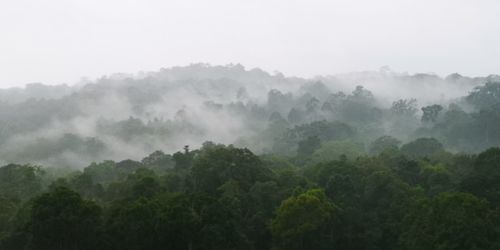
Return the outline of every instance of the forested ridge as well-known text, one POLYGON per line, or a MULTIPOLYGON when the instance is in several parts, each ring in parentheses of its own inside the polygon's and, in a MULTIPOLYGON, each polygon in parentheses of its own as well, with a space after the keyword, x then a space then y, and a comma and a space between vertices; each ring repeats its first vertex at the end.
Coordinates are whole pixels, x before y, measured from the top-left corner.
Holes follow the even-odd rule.
POLYGON ((258 69, 246 70, 241 65, 215 66, 197 64, 133 76, 117 75, 74 86, 49 86, 34 84, 24 89, 0 90, 0 225, 0 249, 343 249, 500 249, 500 78, 494 75, 474 78, 453 74, 444 78, 431 74, 399 74, 387 70, 307 79, 271 74, 258 69))
POLYGON ((83 168, 91 162, 127 159, 140 160, 143 156, 160 149, 172 154, 186 145, 198 148, 205 140, 248 148, 257 154, 274 153, 290 156, 296 153, 298 142, 314 134, 314 129, 331 129, 320 138, 322 144, 340 137, 361 146, 361 152, 365 152, 372 141, 384 135, 389 135, 405 143, 420 137, 435 137, 451 152, 479 152, 500 143, 500 135, 496 129, 499 119, 498 108, 500 77, 495 75, 475 78, 453 74, 444 78, 431 74, 411 74, 393 72, 385 68, 381 70, 311 78, 288 77, 278 72, 271 74, 259 69, 246 70, 242 65, 213 66, 201 64, 163 69, 156 72, 144 72, 136 75, 116 74, 91 81, 87 80, 73 86, 61 85, 51 86, 35 83, 24 88, 0 89, 0 164, 18 163, 83 168))

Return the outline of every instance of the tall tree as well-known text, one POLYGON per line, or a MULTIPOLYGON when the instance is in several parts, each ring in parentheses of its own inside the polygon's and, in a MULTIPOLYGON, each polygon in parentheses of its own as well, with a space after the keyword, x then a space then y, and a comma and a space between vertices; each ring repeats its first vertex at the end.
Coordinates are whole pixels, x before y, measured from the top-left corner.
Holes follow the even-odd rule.
POLYGON ((444 108, 440 105, 435 104, 430 106, 422 107, 421 110, 423 111, 423 115, 421 119, 422 122, 428 123, 432 123, 436 122, 439 114, 439 112, 444 108))
POLYGON ((332 225, 338 214, 338 209, 326 196, 323 190, 317 189, 313 189, 303 193, 289 198, 282 203, 277 212, 276 218, 272 221, 271 228, 272 233, 277 241, 276 243, 279 249, 298 249, 302 250, 309 249, 331 249, 333 241, 332 225))
POLYGON ((64 187, 57 187, 49 193, 43 194, 34 200, 31 215, 30 228, 32 235, 32 241, 30 245, 32 249, 58 249, 63 250, 96 249, 99 245, 100 241, 98 233, 101 217, 101 208, 91 201, 83 200, 79 194, 64 187))

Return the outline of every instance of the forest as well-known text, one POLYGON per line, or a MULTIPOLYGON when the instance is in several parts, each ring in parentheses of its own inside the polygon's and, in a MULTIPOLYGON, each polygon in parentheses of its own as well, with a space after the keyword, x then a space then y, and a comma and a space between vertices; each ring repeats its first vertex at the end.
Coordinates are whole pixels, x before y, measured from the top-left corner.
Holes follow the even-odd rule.
POLYGON ((0 249, 190 249, 284 249, 500 249, 500 76, 472 77, 452 74, 443 78, 431 73, 411 74, 394 72, 385 66, 379 70, 310 78, 288 77, 279 72, 269 73, 259 69, 246 70, 242 65, 211 66, 204 63, 130 75, 117 74, 93 80, 82 80, 79 84, 50 86, 34 82, 24 88, 0 89, 0 249))

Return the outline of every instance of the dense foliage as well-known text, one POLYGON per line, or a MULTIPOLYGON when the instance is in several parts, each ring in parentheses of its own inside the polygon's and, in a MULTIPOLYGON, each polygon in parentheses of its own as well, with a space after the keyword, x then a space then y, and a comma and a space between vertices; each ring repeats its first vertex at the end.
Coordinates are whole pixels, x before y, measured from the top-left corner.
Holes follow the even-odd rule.
MULTIPOLYGON (((500 77, 494 75, 474 78, 454 74, 444 78, 430 74, 402 74, 389 71, 367 72, 311 78, 286 77, 280 73, 270 74, 259 69, 246 70, 242 65, 215 66, 195 64, 185 67, 177 67, 136 75, 115 74, 72 86, 48 86, 41 84, 30 84, 24 88, 0 89, 0 164, 37 164, 47 166, 83 168, 90 162, 130 158, 136 160, 157 149, 172 153, 187 144, 199 148, 204 141, 215 141, 249 149, 258 154, 278 154, 284 156, 292 156, 299 152, 306 155, 332 140, 343 140, 350 145, 350 153, 371 152, 369 145, 379 137, 389 136, 405 144, 421 137, 435 137, 448 151, 476 153, 500 144, 499 125, 500 77)), ((316 158, 325 158, 316 154, 316 158)))
POLYGON ((308 79, 285 77, 279 73, 272 75, 257 69, 247 71, 241 65, 217 66, 198 64, 187 67, 177 67, 137 76, 115 75, 74 87, 33 84, 23 89, 0 90, 0 175, 0 249, 121 249, 291 249, 500 249, 500 76, 469 78, 455 74, 445 78, 427 74, 408 75, 384 71, 308 79), (377 84, 391 84, 377 90, 377 84))
POLYGON ((81 171, 64 168, 49 168, 12 164, 0 167, 0 249, 348 249, 498 249, 500 245, 500 149, 492 148, 477 155, 453 154, 445 151, 437 140, 425 137, 400 146, 400 142, 392 138, 384 137, 373 141, 371 155, 348 152, 352 150, 343 139, 319 146, 318 151, 303 150, 292 156, 285 157, 269 154, 257 156, 248 149, 207 142, 199 149, 191 150, 187 147, 172 156, 157 150, 140 161, 127 160, 92 163, 81 171), (319 153, 333 157, 315 157, 319 153))

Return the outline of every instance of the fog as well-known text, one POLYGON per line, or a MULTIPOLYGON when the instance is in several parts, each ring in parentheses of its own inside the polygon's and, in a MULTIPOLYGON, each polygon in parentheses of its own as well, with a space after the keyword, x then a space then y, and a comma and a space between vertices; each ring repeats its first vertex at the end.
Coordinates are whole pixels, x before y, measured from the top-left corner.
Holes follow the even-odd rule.
POLYGON ((497 102, 495 87, 498 81, 498 59, 500 52, 499 1, 399 1, 391 0, 375 1, 296 1, 274 0, 270 1, 188 0, 159 1, 155 0, 137 1, 56 0, 48 2, 20 0, 0 2, 0 144, 0 161, 60 166, 82 167, 94 161, 129 159, 139 160, 157 149, 172 154, 187 145, 195 148, 208 141, 247 147, 259 154, 275 153, 285 155, 295 154, 301 141, 316 136, 329 140, 339 137, 359 144, 367 152, 371 141, 388 134, 403 142, 426 136, 438 138, 451 152, 474 152, 499 144, 484 123, 496 127, 493 105, 497 102), (335 135, 321 136, 326 128, 336 128, 335 135))
POLYGON ((248 249, 297 250, 314 249, 500 249, 500 0, 171 0, 0 0, 0 250, 73 249, 151 249, 248 249))
MULTIPOLYGON (((367 146, 371 141, 380 136, 391 135, 403 141, 415 138, 418 128, 430 126, 421 122, 421 107, 437 104, 447 109, 452 102, 473 113, 474 108, 464 99, 475 87, 499 78, 493 75, 473 78, 454 74, 444 78, 431 74, 412 74, 395 72, 385 66, 379 70, 307 78, 289 77, 279 72, 269 73, 257 68, 248 69, 239 63, 221 66, 198 63, 136 74, 113 74, 91 81, 71 86, 63 85, 49 86, 41 84, 32 84, 22 88, 1 89, 2 102, 0 108, 1 127, 0 134, 0 157, 3 162, 31 163, 53 166, 82 167, 93 161, 129 159, 139 160, 157 149, 170 154, 180 150, 186 145, 196 148, 206 141, 210 141, 247 147, 260 154, 282 152, 293 153, 293 143, 285 149, 279 149, 288 132, 299 126, 325 121, 345 123, 358 133, 351 139, 367 146), (401 108, 409 110, 408 114, 399 114, 394 105, 395 101, 416 99, 412 104, 401 108)), ((450 150, 472 150, 461 144, 452 144, 450 150)))

